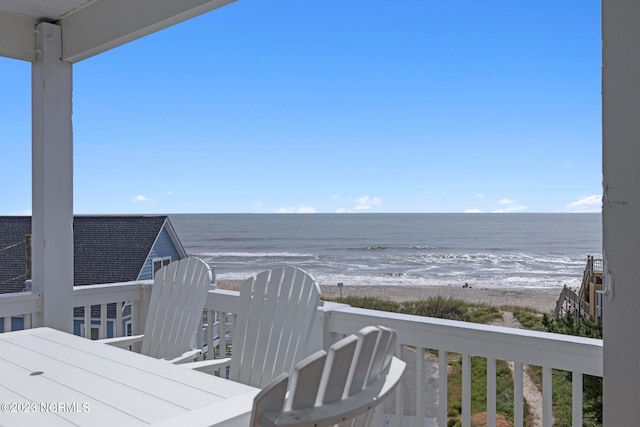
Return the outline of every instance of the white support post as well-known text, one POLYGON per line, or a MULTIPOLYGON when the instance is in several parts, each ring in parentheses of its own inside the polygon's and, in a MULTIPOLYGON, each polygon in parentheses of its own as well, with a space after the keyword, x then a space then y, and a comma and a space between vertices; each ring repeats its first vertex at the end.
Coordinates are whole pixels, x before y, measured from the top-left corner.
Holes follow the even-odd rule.
POLYGON ((640 321, 640 287, 638 283, 638 261, 640 257, 640 183, 639 167, 640 161, 640 62, 637 57, 640 46, 640 3, 636 0, 602 0, 602 13, 603 77, 602 82, 603 104, 603 253, 605 264, 603 330, 604 342, 603 425, 612 426, 638 425, 638 417, 635 410, 640 394, 640 342, 637 338, 640 321))
POLYGON ((36 26, 36 58, 32 66, 32 260, 33 291, 43 294, 43 310, 34 321, 36 326, 42 325, 68 332, 73 332, 73 175, 72 122, 72 64, 60 59, 62 55, 61 28, 55 24, 41 23, 36 26))

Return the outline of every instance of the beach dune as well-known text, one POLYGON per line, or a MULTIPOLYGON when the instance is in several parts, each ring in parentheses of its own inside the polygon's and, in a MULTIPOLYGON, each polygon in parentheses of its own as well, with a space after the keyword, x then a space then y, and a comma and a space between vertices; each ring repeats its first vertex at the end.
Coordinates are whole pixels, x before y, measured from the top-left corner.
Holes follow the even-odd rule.
MULTIPOLYGON (((497 307, 506 305, 528 307, 544 313, 552 313, 554 309, 561 290, 557 288, 482 288, 476 287, 466 288, 454 286, 424 286, 420 287, 398 286, 351 286, 345 285, 342 289, 342 296, 370 296, 399 302, 413 300, 424 299, 437 296, 457 298, 469 302, 486 303, 497 307)), ((320 284, 322 299, 334 299, 340 297, 340 289, 334 285, 324 285, 320 284)), ((242 280, 218 280, 218 287, 222 289, 238 290, 242 280)))

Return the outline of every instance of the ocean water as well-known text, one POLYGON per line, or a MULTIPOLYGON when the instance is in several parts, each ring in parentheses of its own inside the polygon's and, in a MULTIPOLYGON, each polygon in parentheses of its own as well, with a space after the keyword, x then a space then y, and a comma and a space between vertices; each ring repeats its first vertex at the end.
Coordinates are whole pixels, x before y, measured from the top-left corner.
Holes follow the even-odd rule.
POLYGON ((291 264, 301 267, 313 275, 320 284, 333 285, 341 281, 345 285, 399 285, 420 286, 441 285, 509 288, 516 287, 560 288, 564 285, 579 287, 588 254, 601 258, 602 230, 600 214, 519 214, 210 214, 172 215, 171 220, 188 253, 201 257, 215 268, 218 279, 240 279, 276 265, 291 264))

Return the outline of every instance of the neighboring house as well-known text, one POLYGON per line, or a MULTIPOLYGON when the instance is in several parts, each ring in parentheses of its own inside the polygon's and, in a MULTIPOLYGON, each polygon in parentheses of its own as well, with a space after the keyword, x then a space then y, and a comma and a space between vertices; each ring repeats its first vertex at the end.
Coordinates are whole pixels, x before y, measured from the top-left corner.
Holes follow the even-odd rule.
MULTIPOLYGON (((75 216, 74 221, 74 286, 152 279, 155 271, 172 261, 187 257, 186 253, 168 217, 164 216, 75 216)), ((0 217, 0 293, 23 292, 28 268, 26 241, 26 236, 31 234, 31 217, 0 217)), ((74 334, 84 334, 84 308, 74 308, 74 334)), ((115 303, 108 306, 108 321, 107 330, 108 336, 112 336, 115 319, 115 303)), ((99 307, 92 307, 92 318, 98 323, 100 316, 99 307)), ((13 329, 22 329, 22 318, 13 318, 13 329)), ((3 332, 3 322, 0 322, 0 332, 3 332)), ((128 322, 125 314, 124 323, 128 322)))

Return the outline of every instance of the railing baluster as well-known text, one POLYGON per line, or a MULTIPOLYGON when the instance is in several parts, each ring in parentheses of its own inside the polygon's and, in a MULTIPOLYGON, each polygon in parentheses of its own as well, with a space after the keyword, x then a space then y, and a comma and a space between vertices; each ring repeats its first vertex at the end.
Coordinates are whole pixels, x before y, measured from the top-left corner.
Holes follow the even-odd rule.
POLYGON ((488 427, 495 427, 496 423, 496 360, 492 358, 487 358, 487 398, 486 402, 487 422, 488 427))
POLYGON ((113 333, 114 337, 119 337, 124 336, 126 332, 124 329, 122 312, 124 307, 124 302, 116 302, 116 313, 115 324, 113 329, 113 333))
POLYGON ((85 333, 83 337, 91 339, 91 306, 89 305, 84 307, 84 329, 85 333))
POLYGON ((467 354, 461 355, 462 359, 462 427, 470 427, 471 415, 471 356, 467 354))
POLYGON ((416 404, 416 427, 424 427, 424 397, 423 393, 424 387, 424 357, 425 349, 422 347, 416 347, 416 394, 415 398, 416 404))
POLYGON ((448 352, 439 349, 439 396, 438 425, 443 426, 447 426, 448 410, 448 352))
POLYGON ((209 357, 213 359, 220 358, 220 355, 219 348, 217 350, 215 342, 217 338, 217 346, 221 346, 222 338, 220 332, 223 327, 221 319, 222 313, 218 311, 214 311, 213 324, 213 334, 212 332, 213 337, 214 345, 211 350, 209 357))
MULTIPOLYGON (((228 316, 225 312, 222 318, 224 323, 225 349, 222 357, 228 357, 232 356, 233 352, 233 335, 231 334, 229 335, 226 333, 228 316), (227 353, 226 346, 231 346, 231 351, 227 353), (229 336, 231 339, 231 343, 228 339, 229 336)), ((237 314, 231 314, 231 320, 232 326, 231 330, 233 331, 237 323, 237 314)))
POLYGON ((552 410, 552 369, 549 367, 543 367, 543 382, 542 386, 543 390, 543 427, 552 427, 552 421, 553 417, 552 410))
POLYGON ((195 343, 195 347, 201 350, 200 355, 197 357, 200 361, 202 357, 203 343, 203 330, 202 332, 203 326, 203 312, 200 316, 200 321, 198 322, 198 326, 196 330, 195 343))
POLYGON ((100 320, 99 339, 102 339, 107 338, 107 326, 108 318, 107 314, 108 314, 107 304, 103 303, 100 307, 100 320))
MULTIPOLYGON (((399 427, 403 426, 404 410, 404 386, 397 386, 395 394, 395 420, 394 425, 399 427)), ((396 350, 395 354, 398 358, 402 359, 402 352, 403 346, 399 342, 396 346, 396 350)), ((402 381, 405 381, 406 377, 405 376, 402 381)))
POLYGON ((24 325, 24 329, 31 329, 32 327, 32 314, 30 313, 24 315, 24 321, 23 319, 24 325))
POLYGON ((131 335, 135 335, 143 333, 139 330, 139 320, 141 316, 140 309, 140 301, 132 301, 131 308, 131 335))
POLYGON ((515 361, 514 364, 514 427, 523 427, 524 422, 523 399, 523 391, 524 387, 523 374, 523 363, 515 361))
POLYGON ((219 315, 219 350, 218 357, 223 358, 227 357, 226 354, 227 339, 226 338, 226 313, 220 312, 219 315))
POLYGON ((582 409, 583 399, 583 373, 574 371, 572 373, 572 427, 582 427, 583 423, 582 421, 583 415, 582 409))
POLYGON ((217 313, 212 310, 207 310, 207 335, 206 339, 207 347, 207 359, 213 359, 215 354, 214 337, 214 333, 215 321, 217 313))

